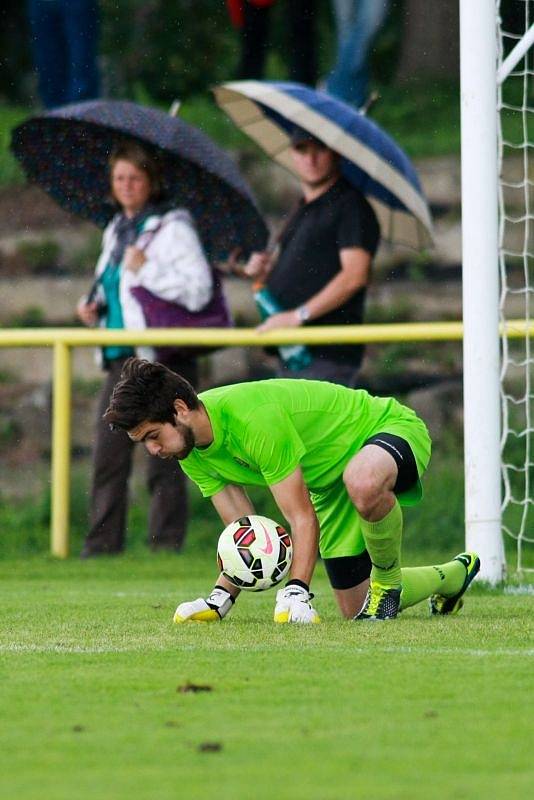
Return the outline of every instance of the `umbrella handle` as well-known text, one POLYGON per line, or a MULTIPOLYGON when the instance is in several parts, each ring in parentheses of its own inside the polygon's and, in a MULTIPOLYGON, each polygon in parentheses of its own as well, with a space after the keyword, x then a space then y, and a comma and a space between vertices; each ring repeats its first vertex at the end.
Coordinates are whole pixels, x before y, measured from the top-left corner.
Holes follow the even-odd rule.
POLYGON ((381 96, 377 90, 373 90, 368 97, 364 104, 358 109, 360 114, 364 116, 368 113, 373 106, 377 103, 381 96))
POLYGON ((87 295, 86 304, 90 304, 94 301, 99 287, 100 279, 98 278, 93 281, 93 282, 87 295))

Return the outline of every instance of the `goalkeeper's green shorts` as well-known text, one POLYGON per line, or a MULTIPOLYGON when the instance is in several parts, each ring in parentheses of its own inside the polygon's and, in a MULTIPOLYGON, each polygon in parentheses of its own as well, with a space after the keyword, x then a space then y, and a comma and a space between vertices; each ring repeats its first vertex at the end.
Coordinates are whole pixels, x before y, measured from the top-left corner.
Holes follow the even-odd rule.
MULTIPOLYGON (((361 529, 360 517, 348 494, 341 476, 337 481, 326 489, 309 493, 320 524, 320 537, 319 548, 321 557, 326 559, 358 555, 364 552, 366 548, 361 529)), ((398 423, 389 425, 371 438, 373 444, 380 444, 380 433, 387 433, 400 438, 404 447, 408 446, 414 467, 412 485, 403 491, 396 491, 399 502, 403 507, 417 504, 421 500, 423 493, 421 478, 429 462, 431 449, 431 440, 425 425, 418 419, 419 425, 398 423)), ((403 476, 399 465, 399 478, 398 483, 402 485, 403 476)), ((382 448, 393 455, 389 447, 382 448)))

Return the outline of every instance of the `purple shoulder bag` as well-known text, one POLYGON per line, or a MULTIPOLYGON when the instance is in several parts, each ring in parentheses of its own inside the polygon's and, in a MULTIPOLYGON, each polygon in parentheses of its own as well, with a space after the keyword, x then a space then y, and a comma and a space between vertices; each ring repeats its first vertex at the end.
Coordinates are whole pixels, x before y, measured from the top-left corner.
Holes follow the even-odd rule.
MULTIPOLYGON (((212 266, 213 288, 212 297, 202 309, 196 312, 191 312, 181 304, 163 299, 141 286, 132 287, 130 291, 142 308, 147 328, 192 328, 205 327, 228 328, 233 327, 233 320, 227 302, 219 273, 212 266)), ((166 346, 155 347, 156 359, 163 363, 179 358, 188 358, 214 351, 218 347, 208 347, 195 345, 191 347, 166 346)), ((149 242, 160 229, 161 225, 153 230, 142 235, 143 245, 139 248, 144 250, 148 244, 147 235, 151 234, 149 242)))

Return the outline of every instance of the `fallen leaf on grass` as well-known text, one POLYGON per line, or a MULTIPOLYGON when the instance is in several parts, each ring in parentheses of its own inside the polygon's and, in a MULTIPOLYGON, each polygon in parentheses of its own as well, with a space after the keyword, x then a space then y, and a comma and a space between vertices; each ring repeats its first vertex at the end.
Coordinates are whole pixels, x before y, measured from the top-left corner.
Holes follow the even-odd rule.
POLYGON ((197 749, 201 752, 218 752, 222 750, 223 745, 218 742, 206 742, 199 744, 197 749))
POLYGON ((213 687, 209 685, 200 685, 189 682, 185 684, 177 687, 176 691, 180 693, 188 693, 209 692, 213 690, 213 687))

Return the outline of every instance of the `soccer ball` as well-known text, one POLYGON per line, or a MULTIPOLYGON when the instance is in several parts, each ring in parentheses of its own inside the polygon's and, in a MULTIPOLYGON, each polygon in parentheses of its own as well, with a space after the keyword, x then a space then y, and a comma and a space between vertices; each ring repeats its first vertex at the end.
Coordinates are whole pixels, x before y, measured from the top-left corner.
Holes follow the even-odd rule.
POLYGON ((217 558, 220 570, 228 580, 241 589, 253 591, 260 591, 270 588, 280 582, 288 572, 292 558, 292 543, 289 535, 284 528, 271 519, 257 515, 249 515, 234 521, 223 530, 218 541, 217 558))

